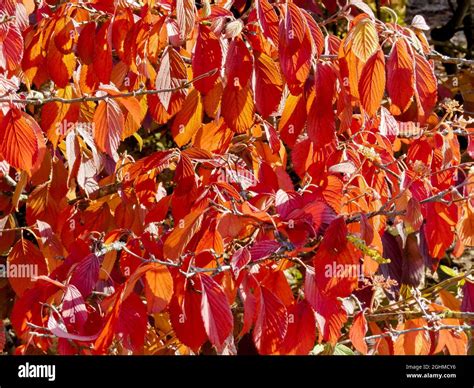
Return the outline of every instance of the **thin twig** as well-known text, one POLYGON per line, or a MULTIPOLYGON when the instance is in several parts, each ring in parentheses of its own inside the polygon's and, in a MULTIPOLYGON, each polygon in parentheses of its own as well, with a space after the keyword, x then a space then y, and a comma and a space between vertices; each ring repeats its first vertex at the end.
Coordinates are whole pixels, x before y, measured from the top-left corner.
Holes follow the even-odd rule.
MULTIPOLYGON (((402 316, 406 319, 414 319, 419 318, 424 316, 424 313, 421 311, 393 311, 395 312, 379 313, 367 314, 366 317, 368 321, 381 321, 392 320, 396 319, 400 316, 402 316)), ((455 319, 470 320, 474 320, 474 313, 470 312, 464 312, 447 310, 437 315, 442 319, 448 319, 446 318, 455 319)))
POLYGON ((150 90, 146 89, 142 89, 130 92, 115 94, 109 94, 109 93, 99 96, 84 96, 75 98, 67 99, 59 97, 51 97, 43 99, 38 98, 16 99, 4 98, 0 99, 0 103, 26 104, 29 105, 40 105, 57 102, 64 104, 69 104, 89 102, 96 102, 108 99, 114 99, 132 97, 147 95, 154 95, 169 92, 173 92, 189 88, 193 83, 214 75, 217 71, 217 69, 213 69, 190 80, 175 88, 159 89, 154 89, 150 90))

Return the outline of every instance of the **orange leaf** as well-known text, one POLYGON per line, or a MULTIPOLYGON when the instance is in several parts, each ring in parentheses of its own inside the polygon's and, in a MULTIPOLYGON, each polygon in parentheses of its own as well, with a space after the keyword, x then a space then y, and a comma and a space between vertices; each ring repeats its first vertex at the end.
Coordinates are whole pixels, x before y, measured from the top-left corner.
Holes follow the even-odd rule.
POLYGON ((462 206, 463 210, 463 214, 460 221, 457 225, 457 229, 459 237, 465 246, 470 246, 470 247, 474 246, 474 210, 470 202, 466 201, 464 205, 462 206))
POLYGON ((167 267, 159 264, 153 264, 151 268, 145 273, 145 293, 147 301, 148 313, 151 314, 158 313, 165 309, 171 300, 173 293, 173 280, 167 267))
POLYGON ((238 133, 244 133, 252 127, 254 120, 254 103, 250 87, 247 86, 239 90, 233 87, 226 86, 222 99, 222 114, 229 128, 238 133))
POLYGON ((8 113, 3 118, 0 124, 0 153, 7 162, 14 167, 25 171, 30 174, 33 167, 38 161, 40 147, 38 135, 42 133, 40 128, 33 118, 16 108, 12 107, 8 113))
POLYGON ((121 136, 124 126, 124 116, 117 102, 111 99, 107 101, 100 101, 94 115, 94 139, 98 148, 103 152, 105 152, 114 159, 118 158, 117 150, 120 143, 121 136))
POLYGON ((69 54, 72 50, 77 36, 74 24, 72 20, 65 17, 61 17, 57 22, 55 26, 54 41, 58 50, 64 54, 69 54))
MULTIPOLYGON (((78 121, 79 111, 79 104, 65 104, 58 102, 52 102, 45 104, 41 110, 41 125, 48 138, 56 148, 60 141, 69 131, 73 129, 74 124, 78 121)), ((76 97, 74 93, 71 85, 67 85, 66 87, 57 91, 56 95, 61 98, 69 99, 76 97)))
POLYGON ((290 146, 294 146, 295 143, 305 124, 307 115, 306 112, 306 100, 303 93, 297 96, 289 94, 286 100, 281 117, 279 121, 279 128, 281 139, 290 146))
POLYGON ((52 38, 47 51, 47 65, 48 73, 50 77, 58 87, 65 88, 72 76, 74 70, 76 66, 76 58, 74 53, 64 54, 57 48, 52 38))
POLYGON ((203 104, 206 115, 212 118, 216 118, 219 112, 220 105, 223 92, 223 85, 221 80, 219 78, 215 84, 213 88, 204 96, 203 100, 203 104))
MULTIPOLYGON (((468 339, 466 333, 462 332, 457 332, 450 330, 440 330, 438 333, 438 341, 437 346, 433 353, 435 354, 441 351, 446 347, 450 355, 467 355, 468 339)), ((449 325, 459 325, 459 321, 451 319, 446 319, 441 321, 442 324, 449 325)))
MULTIPOLYGON (((121 136, 122 140, 131 135, 139 129, 140 125, 146 114, 146 100, 142 97, 140 101, 135 97, 130 96, 128 97, 117 97, 115 100, 119 102, 123 106, 127 112, 127 120, 124 124, 128 124, 128 131, 123 130, 121 136)), ((115 86, 111 85, 101 85, 100 90, 105 92, 113 96, 119 96, 122 92, 118 90, 115 86)))
POLYGON ((181 147, 188 143, 202 124, 203 114, 203 110, 201 96, 197 90, 193 89, 186 98, 181 110, 179 111, 174 120, 172 126, 172 131, 173 137, 177 145, 181 147))
POLYGON ((368 330, 368 325, 363 311, 360 311, 355 317, 352 325, 349 331, 349 337, 356 350, 365 355, 368 351, 368 347, 365 338, 366 334, 368 330))
POLYGON ((193 141, 193 145, 198 148, 206 150, 210 152, 220 153, 224 153, 227 149, 231 141, 233 136, 233 132, 229 129, 221 117, 218 122, 212 121, 207 124, 203 125, 197 132, 194 137, 193 141))
POLYGON ((200 228, 203 216, 203 209, 196 209, 180 220, 176 220, 175 227, 164 243, 163 252, 165 258, 178 259, 183 252, 185 248, 192 238, 200 228))
POLYGON ((31 241, 21 238, 14 246, 8 256, 7 263, 7 275, 11 285, 17 295, 21 297, 26 290, 33 287, 36 284, 33 279, 34 277, 48 274, 48 271, 45 259, 39 250, 31 241))
POLYGON ((264 53, 255 53, 255 102, 257 111, 265 118, 277 110, 282 96, 283 84, 279 68, 272 58, 264 53))
MULTIPOLYGON (((412 331, 398 336, 398 337, 394 343, 394 355, 425 355, 429 354, 431 343, 429 333, 425 330, 420 330, 416 331, 412 331)), ((405 330, 416 329, 427 325, 426 319, 421 318, 408 320, 404 323, 402 323, 397 326, 397 330, 405 330)))
POLYGON ((363 68, 359 82, 359 93, 362 106, 370 116, 374 116, 381 104, 385 88, 385 60, 383 51, 379 49, 366 63, 363 68))

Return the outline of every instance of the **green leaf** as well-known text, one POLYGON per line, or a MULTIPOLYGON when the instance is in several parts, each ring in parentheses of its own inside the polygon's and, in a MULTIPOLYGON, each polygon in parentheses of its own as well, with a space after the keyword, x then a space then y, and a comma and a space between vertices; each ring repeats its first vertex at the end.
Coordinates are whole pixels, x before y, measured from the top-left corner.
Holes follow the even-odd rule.
POLYGON ((337 355, 355 355, 355 354, 352 349, 342 344, 338 344, 335 346, 334 353, 332 354, 337 355))

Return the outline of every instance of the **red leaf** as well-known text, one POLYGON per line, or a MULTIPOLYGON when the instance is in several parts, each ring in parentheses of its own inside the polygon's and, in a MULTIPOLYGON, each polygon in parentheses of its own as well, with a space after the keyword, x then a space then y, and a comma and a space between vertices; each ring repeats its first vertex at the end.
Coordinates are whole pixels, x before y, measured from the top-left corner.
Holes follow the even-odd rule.
POLYGON ((193 349, 193 351, 197 352, 207 338, 206 332, 202 318, 201 311, 202 296, 197 291, 185 289, 187 290, 180 296, 174 295, 170 305, 170 318, 173 328, 181 342, 193 349))
POLYGON ((0 351, 2 354, 5 347, 6 341, 6 337, 5 328, 3 322, 4 321, 0 321, 0 351))
POLYGON ((222 50, 218 39, 209 27, 203 24, 199 24, 196 45, 194 49, 194 54, 192 58, 192 62, 193 76, 196 77, 215 69, 217 70, 215 74, 204 79, 194 83, 195 88, 204 94, 208 93, 213 87, 215 82, 218 78, 222 63, 222 50))
POLYGON ((220 351, 225 341, 232 331, 233 327, 233 317, 227 300, 226 295, 220 285, 215 282, 210 276, 201 273, 200 277, 202 288, 201 311, 203 321, 206 332, 211 343, 220 351))
POLYGON ((430 255, 434 258, 441 259, 444 255, 446 250, 452 244, 454 237, 454 232, 453 228, 456 224, 457 220, 457 207, 452 205, 450 206, 437 202, 430 202, 426 204, 426 222, 424 230, 425 235, 430 255))
POLYGON ((296 355, 307 355, 314 347, 316 339, 316 324, 314 312, 309 303, 305 300, 289 306, 288 311, 288 330, 284 340, 279 350, 279 354, 296 355))
POLYGON ((468 312, 474 312, 474 282, 471 281, 467 279, 463 287, 463 297, 461 307, 461 311, 468 312))
POLYGON ((257 312, 257 299, 255 293, 258 288, 258 284, 256 280, 252 274, 246 273, 239 288, 239 292, 243 305, 244 310, 243 323, 242 329, 238 336, 240 338, 244 335, 249 332, 255 320, 257 312))
POLYGON ((20 65, 23 57, 23 46, 24 44, 22 35, 17 25, 11 22, 4 22, 0 24, 0 68, 12 71, 20 65))
POLYGON ((227 52, 225 67, 227 79, 227 85, 235 88, 239 90, 245 87, 248 83, 252 74, 253 65, 249 50, 243 40, 239 36, 231 42, 227 52))
POLYGON ((266 0, 257 0, 255 4, 257 17, 264 34, 268 39, 271 39, 274 45, 278 45, 278 17, 272 5, 266 0))
POLYGON ((84 64, 89 65, 93 62, 94 58, 95 45, 90 42, 95 42, 96 22, 90 22, 84 26, 79 36, 77 44, 77 54, 80 59, 84 64))
POLYGON ((115 329, 116 336, 120 339, 121 344, 127 349, 134 352, 138 352, 143 348, 147 323, 148 321, 146 308, 140 297, 136 294, 133 293, 127 298, 123 302, 121 306, 115 329))
POLYGON ((234 253, 230 264, 234 273, 234 274, 237 279, 239 275, 241 270, 250 262, 251 258, 251 256, 249 251, 246 247, 242 247, 237 250, 234 253))
POLYGON ((270 270, 261 281, 261 285, 265 287, 269 291, 273 293, 286 307, 290 306, 294 304, 295 300, 292 290, 289 284, 284 272, 280 270, 270 270))
MULTIPOLYGON (((95 42, 94 61, 93 60, 95 74, 100 82, 104 84, 109 84, 111 79, 112 67, 112 44, 111 39, 112 29, 110 21, 106 21, 99 29, 95 38, 95 42)), ((90 41, 89 44, 93 44, 90 41)))
POLYGON ((412 54, 410 53, 409 48, 405 39, 398 39, 393 46, 387 62, 387 91, 392 103, 390 111, 395 115, 398 115, 406 111, 414 94, 414 59, 412 54))
POLYGON ((333 106, 333 99, 335 92, 336 80, 336 76, 334 68, 332 64, 323 62, 317 65, 315 77, 315 91, 316 95, 312 103, 308 116, 308 136, 315 144, 317 148, 321 148, 327 144, 333 142, 335 138, 335 118, 333 106))
POLYGON ((66 324, 72 325, 78 329, 81 330, 87 320, 88 316, 87 309, 85 304, 84 299, 79 290, 72 284, 67 286, 63 299, 62 310, 62 316, 66 324))
POLYGON ((283 341, 287 332, 288 324, 288 319, 287 310, 281 301, 271 292, 264 287, 259 287, 257 295, 257 304, 256 308, 257 316, 253 333, 253 337, 256 348, 260 354, 271 354, 275 353, 283 341))
POLYGON ((279 39, 280 65, 291 93, 296 95, 301 93, 303 84, 309 76, 312 52, 311 38, 304 18, 298 6, 293 3, 286 3, 285 16, 280 22, 279 29, 279 39))
POLYGON ((347 315, 341 304, 340 300, 335 297, 326 294, 320 290, 316 281, 314 270, 310 267, 307 267, 304 288, 305 298, 312 306, 316 314, 316 320, 317 326, 320 332, 320 340, 327 341, 333 344, 335 344, 341 335, 341 330, 344 324, 347 320, 347 315))
POLYGON ((276 252, 282 246, 279 242, 272 240, 264 240, 258 242, 254 244, 250 250, 250 253, 253 261, 260 260, 265 258, 276 252))
POLYGON ((255 99, 257 111, 264 117, 266 117, 276 111, 280 103, 282 97, 283 83, 278 65, 268 56, 264 53, 255 53, 255 99))
POLYGON ((418 98, 417 102, 418 110, 418 116, 420 121, 424 122, 431 112, 436 104, 438 96, 437 95, 437 80, 433 68, 427 60, 419 54, 415 52, 415 73, 416 95, 418 98))
POLYGON ((93 290, 99 278, 100 263, 98 258, 95 254, 91 253, 82 260, 75 268, 72 275, 70 280, 70 284, 74 285, 80 292, 83 296, 85 298, 89 296, 93 290))
POLYGON ((325 47, 325 39, 323 34, 319 26, 309 12, 302 8, 301 11, 306 20, 310 33, 312 39, 312 43, 314 47, 313 51, 315 51, 318 57, 323 54, 325 47))

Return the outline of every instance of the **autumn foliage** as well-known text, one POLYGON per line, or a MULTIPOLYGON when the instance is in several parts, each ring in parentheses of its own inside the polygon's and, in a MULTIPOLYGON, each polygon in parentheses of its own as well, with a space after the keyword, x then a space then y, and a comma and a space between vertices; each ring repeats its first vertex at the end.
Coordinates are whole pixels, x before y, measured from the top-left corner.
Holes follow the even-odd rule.
POLYGON ((474 320, 474 285, 468 265, 453 269, 453 261, 462 260, 474 244, 474 184, 472 122, 455 101, 439 98, 434 56, 423 31, 427 28, 421 17, 410 26, 399 24, 388 10, 384 21, 376 18, 370 6, 360 1, 257 0, 253 1, 127 0, 3 0, 0 5, 0 254, 4 275, 0 281, 0 345, 5 346, 5 326, 11 352, 18 354, 293 354, 357 352, 363 354, 467 354, 474 320), (13 271, 32 268, 31 277, 13 271))

